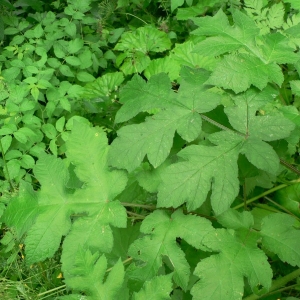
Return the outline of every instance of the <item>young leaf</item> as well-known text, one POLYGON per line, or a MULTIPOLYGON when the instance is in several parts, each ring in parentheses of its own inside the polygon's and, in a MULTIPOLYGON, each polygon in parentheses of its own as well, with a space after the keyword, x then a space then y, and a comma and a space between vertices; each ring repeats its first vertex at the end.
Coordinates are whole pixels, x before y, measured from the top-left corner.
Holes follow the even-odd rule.
POLYGON ((202 260, 197 266, 194 273, 201 279, 193 286, 191 292, 195 300, 201 299, 214 300, 230 299, 233 300, 241 300, 243 296, 244 281, 244 277, 246 277, 252 289, 256 292, 261 286, 267 291, 271 285, 272 271, 268 262, 267 257, 262 250, 257 247, 257 242, 258 236, 254 231, 242 229, 233 234, 229 231, 224 229, 216 229, 205 236, 202 242, 214 252, 220 252, 202 260))
POLYGON ((161 300, 167 300, 171 299, 170 296, 172 289, 172 274, 168 274, 170 275, 159 276, 155 277, 149 281, 146 282, 144 287, 138 293, 134 293, 133 300, 146 300, 150 299, 161 300))
POLYGON ((213 230, 212 226, 208 220, 195 216, 189 215, 185 215, 179 210, 170 215, 163 211, 157 210, 145 218, 141 226, 141 232, 147 235, 142 238, 137 240, 130 246, 129 253, 134 259, 144 261, 143 265, 139 266, 138 264, 127 271, 130 279, 138 282, 141 286, 148 280, 153 278, 162 264, 162 257, 167 255, 174 270, 173 277, 174 281, 185 290, 187 287, 190 273, 190 269, 183 252, 176 244, 176 238, 181 238, 197 249, 208 250, 202 243, 202 240, 207 233, 213 230))
POLYGON ((85 292, 87 300, 114 299, 118 299, 120 290, 122 286, 124 278, 124 266, 120 260, 113 266, 104 283, 104 279, 107 269, 107 260, 103 254, 99 259, 99 253, 97 252, 93 254, 88 250, 79 249, 74 259, 74 267, 73 271, 74 276, 70 278, 66 279, 66 284, 75 291, 85 292))
POLYGON ((288 263, 293 266, 300 266, 300 251, 299 247, 300 233, 299 228, 295 228, 296 222, 295 218, 289 215, 285 214, 281 214, 272 214, 266 217, 262 220, 261 231, 263 245, 269 250, 278 255, 281 260, 288 263))

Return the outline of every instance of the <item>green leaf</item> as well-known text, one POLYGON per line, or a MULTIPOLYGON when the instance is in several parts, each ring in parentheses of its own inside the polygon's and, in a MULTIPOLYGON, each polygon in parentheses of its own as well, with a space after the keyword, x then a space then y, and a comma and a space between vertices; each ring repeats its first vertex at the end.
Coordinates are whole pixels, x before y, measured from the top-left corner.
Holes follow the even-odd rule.
POLYGON ((213 209, 216 214, 220 214, 228 209, 237 195, 239 190, 237 160, 238 154, 242 144, 240 140, 232 143, 224 143, 214 147, 192 145, 187 147, 178 153, 178 156, 183 158, 188 161, 174 164, 168 167, 163 171, 162 178, 162 183, 159 187, 158 200, 158 207, 177 207, 186 202, 188 210, 192 210, 196 209, 202 205, 206 199, 208 193, 212 188, 211 203, 213 209))
POLYGON ((171 11, 173 11, 180 6, 182 6, 184 4, 184 0, 171 0, 171 11))
POLYGON ((88 298, 87 299, 118 299, 118 293, 122 286, 124 278, 124 266, 120 260, 112 267, 104 283, 104 276, 106 275, 107 267, 107 261, 104 255, 100 256, 100 259, 98 252, 92 254, 90 250, 79 249, 76 254, 74 262, 75 266, 73 271, 75 275, 71 278, 65 280, 67 285, 68 286, 76 291, 80 291, 85 292, 88 298))
POLYGON ((11 135, 7 135, 1 138, 1 150, 3 156, 6 153, 10 146, 12 141, 12 139, 11 135))
POLYGON ((21 160, 20 163, 22 167, 26 169, 30 169, 34 167, 35 162, 32 156, 26 154, 24 155, 23 155, 21 160))
POLYGON ((69 56, 65 58, 66 61, 69 65, 74 66, 79 66, 81 63, 81 61, 79 60, 80 59, 74 56, 69 56))
POLYGON ((65 117, 63 116, 57 120, 55 126, 57 131, 59 132, 63 132, 64 127, 65 123, 65 117))
POLYGON ((57 134, 57 132, 55 128, 52 124, 48 123, 42 125, 42 129, 46 136, 50 139, 55 139, 55 138, 57 134))
POLYGON ((16 179, 14 178, 18 177, 20 170, 20 164, 19 160, 14 159, 7 161, 7 167, 9 175, 10 180, 11 179, 16 179))
POLYGON ((292 80, 291 82, 290 80, 290 84, 293 94, 294 94, 298 96, 300 96, 300 80, 292 80))
POLYGON ((74 73, 73 72, 68 65, 62 65, 59 67, 59 71, 63 74, 62 75, 69 77, 74 77, 74 73))
POLYGON ((218 222, 225 227, 229 229, 233 229, 236 230, 244 228, 245 229, 249 229, 253 227, 254 223, 253 217, 251 213, 246 211, 240 213, 233 209, 229 209, 222 214, 217 217, 218 222))
POLYGON ((12 199, 9 204, 2 217, 4 222, 15 230, 18 239, 20 239, 23 235, 32 225, 38 213, 38 198, 36 193, 30 184, 23 181, 21 181, 19 189, 19 196, 12 199))
POLYGON ((274 174, 277 172, 279 165, 279 159, 276 153, 271 146, 262 141, 272 141, 284 138, 289 136, 290 132, 294 129, 295 125, 290 121, 281 115, 271 116, 256 116, 256 111, 265 104, 269 100, 265 97, 268 95, 268 90, 261 93, 259 93, 253 90, 249 90, 245 93, 233 98, 235 105, 225 108, 225 111, 233 128, 244 135, 246 139, 241 152, 246 155, 247 159, 258 168, 274 174))
POLYGON ((129 51, 133 53, 137 51, 143 53, 145 56, 149 52, 162 52, 171 48, 171 42, 166 33, 159 30, 155 28, 150 26, 145 26, 147 27, 142 27, 138 28, 135 32, 127 32, 123 33, 120 40, 116 46, 115 45, 115 50, 122 51, 129 51))
MULTIPOLYGON (((150 117, 146 118, 146 122, 141 124, 125 126, 118 131, 118 138, 113 141, 110 156, 110 161, 114 166, 132 171, 140 164, 146 155, 153 166, 156 167, 163 163, 169 154, 173 143, 173 138, 176 130, 181 137, 189 142, 197 138, 201 131, 202 121, 199 113, 209 111, 215 108, 220 100, 219 96, 208 91, 200 84, 210 75, 202 70, 189 70, 191 76, 196 76, 199 81, 195 84, 192 80, 188 81, 182 81, 178 94, 166 89, 170 82, 166 74, 160 74, 152 77, 147 85, 139 77, 135 77, 123 90, 121 94, 121 101, 125 103, 116 116, 116 121, 124 120, 135 115, 141 110, 162 108, 164 109, 150 117), (146 93, 136 93, 134 98, 130 96, 134 93, 135 89, 143 89, 146 93), (159 94, 161 89, 165 92, 161 95, 159 94), (139 106, 135 105, 136 101, 139 101, 139 106), (125 115, 121 119, 119 115, 125 115)), ((188 75, 184 79, 189 80, 188 75)), ((187 71, 183 69, 183 73, 187 71)))
POLYGON ((92 75, 85 71, 81 71, 77 73, 76 76, 79 81, 86 82, 90 82, 95 80, 95 77, 92 75))
POLYGON ((262 220, 261 231, 263 245, 270 251, 278 255, 281 260, 288 263, 293 266, 300 266, 300 252, 299 245, 300 233, 299 229, 295 229, 295 218, 289 215, 285 214, 272 214, 266 217, 262 220))
POLYGON ((76 53, 83 48, 84 41, 83 40, 79 38, 75 38, 75 39, 68 42, 68 51, 70 54, 74 54, 76 53))
POLYGON ((76 166, 75 171, 78 178, 86 185, 85 189, 76 190, 74 197, 77 201, 77 205, 73 208, 78 212, 89 211, 89 217, 83 217, 75 221, 69 234, 66 238, 64 242, 62 258, 64 275, 67 277, 73 264, 73 257, 80 246, 89 245, 104 252, 110 252, 113 245, 113 237, 110 225, 117 227, 126 227, 126 211, 122 205, 117 201, 113 201, 116 196, 125 188, 127 179, 124 173, 120 171, 115 171, 109 172, 107 164, 107 154, 108 150, 107 139, 104 132, 98 128, 89 128, 89 125, 74 121, 71 135, 67 142, 67 155, 71 162, 76 166))
POLYGON ((138 293, 134 293, 133 300, 146 300, 151 299, 162 300, 166 300, 171 299, 170 296, 172 289, 172 274, 167 275, 154 277, 152 280, 146 282, 144 287, 138 293))
POLYGON ((98 78, 94 81, 87 84, 84 88, 84 96, 89 98, 90 99, 98 98, 102 97, 106 97, 108 96, 119 87, 124 80, 124 75, 120 72, 116 72, 114 73, 108 73, 98 78))
POLYGON ((256 292, 261 285, 266 292, 271 286, 272 271, 264 252, 257 247, 258 234, 249 230, 243 230, 232 233, 224 229, 215 229, 215 231, 210 232, 203 238, 202 242, 214 252, 219 252, 219 254, 214 254, 200 261, 195 270, 194 274, 201 279, 192 287, 191 293, 194 300, 202 299, 215 300, 222 299, 241 300, 244 292, 244 277, 247 277, 250 287, 256 292))
POLYGON ((293 48, 287 45, 287 39, 279 33, 270 34, 265 37, 259 43, 259 29, 253 20, 243 13, 237 10, 232 11, 234 26, 231 26, 224 12, 221 9, 217 14, 211 17, 194 18, 194 23, 200 27, 192 32, 197 35, 208 36, 205 40, 197 44, 194 51, 200 54, 210 56, 215 56, 231 52, 220 60, 207 83, 216 85, 227 89, 231 89, 236 93, 247 90, 252 84, 260 89, 265 88, 268 82, 274 82, 280 86, 283 81, 283 77, 281 69, 276 63, 289 62, 295 62, 297 59, 293 48), (240 53, 231 53, 240 49, 244 49, 240 53))
POLYGON ((189 215, 184 215, 179 209, 171 215, 161 210, 157 210, 146 217, 141 226, 141 231, 145 236, 135 241, 129 249, 129 253, 134 259, 143 261, 142 265, 138 264, 131 267, 128 271, 129 278, 135 281, 138 285, 142 285, 147 281, 152 279, 162 264, 162 257, 167 256, 170 261, 173 272, 173 280, 186 291, 190 273, 190 268, 185 258, 182 250, 176 244, 176 238, 180 237, 197 249, 207 250, 207 248, 203 247, 202 240, 204 236, 213 229, 209 221, 200 217, 189 215))
POLYGON ((20 131, 19 129, 18 131, 14 132, 14 136, 20 143, 25 144, 27 141, 28 140, 25 134, 21 132, 20 131))
POLYGON ((206 84, 210 84, 225 88, 226 89, 232 89, 236 93, 244 92, 253 85, 261 90, 266 87, 268 82, 274 82, 280 86, 283 81, 283 75, 280 67, 274 64, 266 64, 259 59, 254 56, 243 54, 237 55, 228 55, 219 63, 206 83, 206 84))

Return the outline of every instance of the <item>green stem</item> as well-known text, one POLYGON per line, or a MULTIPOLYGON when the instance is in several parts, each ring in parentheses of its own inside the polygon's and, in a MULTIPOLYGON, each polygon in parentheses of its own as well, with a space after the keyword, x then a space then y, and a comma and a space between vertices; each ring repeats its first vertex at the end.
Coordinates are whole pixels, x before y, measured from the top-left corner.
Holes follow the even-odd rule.
POLYGON ((266 296, 270 293, 274 291, 278 290, 282 287, 286 285, 287 283, 300 276, 300 268, 287 275, 274 281, 273 282, 269 292, 261 296, 259 296, 255 294, 250 295, 243 299, 244 300, 254 300, 259 299, 266 296))
POLYGON ((59 290, 65 289, 66 287, 66 285, 61 285, 63 286, 59 286, 50 290, 48 290, 42 293, 40 293, 36 296, 40 297, 47 294, 51 293, 56 292, 59 290))
POLYGON ((2 142, 0 139, 0 146, 3 159, 4 165, 4 167, 6 171, 6 176, 9 183, 12 191, 14 191, 14 189, 9 173, 5 157, 5 155, 2 144, 2 142))
POLYGON ((287 209, 281 205, 277 203, 268 197, 264 197, 264 198, 276 206, 279 207, 279 208, 287 213, 300 221, 299 217, 298 217, 291 212, 287 209))
POLYGON ((147 209, 151 210, 155 210, 157 208, 153 205, 146 205, 133 203, 121 202, 122 205, 126 207, 135 207, 147 209))
MULTIPOLYGON (((235 133, 246 138, 247 138, 247 135, 240 132, 236 130, 231 129, 219 123, 203 114, 200 114, 201 118, 206 121, 221 129, 226 131, 230 131, 235 133)), ((298 175, 300 175, 300 170, 299 170, 292 165, 287 162, 281 158, 280 159, 280 163, 298 175)))
MULTIPOLYGON (((253 202, 270 194, 276 191, 286 187, 289 185, 287 184, 282 184, 268 190, 263 193, 248 200, 246 202, 247 205, 253 202)), ((238 209, 244 207, 244 205, 246 204, 242 203, 234 207, 232 208, 234 209, 238 209)))

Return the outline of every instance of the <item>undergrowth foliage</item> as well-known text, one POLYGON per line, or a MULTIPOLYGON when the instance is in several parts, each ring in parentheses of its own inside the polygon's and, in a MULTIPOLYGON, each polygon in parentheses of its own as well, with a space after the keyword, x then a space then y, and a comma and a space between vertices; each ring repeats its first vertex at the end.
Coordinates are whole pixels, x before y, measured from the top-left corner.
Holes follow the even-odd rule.
POLYGON ((230 0, 199 1, 181 0, 55 1, 50 4, 39 1, 13 1, 1 0, 0 39, 0 121, 1 179, 0 183, 1 261, 0 295, 5 299, 112 299, 186 299, 229 300, 269 298, 299 299, 300 253, 300 185, 299 176, 300 100, 300 7, 298 1, 230 0), (46 268, 54 271, 46 276, 46 268), (41 281, 35 279, 43 273, 41 281))

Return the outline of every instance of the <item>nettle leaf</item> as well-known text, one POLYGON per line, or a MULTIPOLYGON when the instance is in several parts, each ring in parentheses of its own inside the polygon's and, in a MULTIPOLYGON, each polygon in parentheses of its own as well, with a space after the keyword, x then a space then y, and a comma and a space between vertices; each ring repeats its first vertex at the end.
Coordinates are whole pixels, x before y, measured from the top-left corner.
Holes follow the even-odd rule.
POLYGON ((230 123, 234 129, 243 134, 246 138, 241 151, 253 165, 260 169, 276 175, 279 165, 279 160, 278 156, 272 147, 263 141, 272 141, 288 137, 295 126, 290 120, 281 115, 271 116, 256 116, 256 112, 267 102, 264 99, 264 93, 258 93, 253 90, 249 90, 245 93, 233 98, 235 105, 224 109, 227 115, 230 123))
POLYGON ((217 14, 211 17, 194 18, 194 23, 200 27, 192 32, 197 35, 208 36, 204 41, 198 43, 195 47, 194 52, 208 56, 216 56, 229 53, 223 57, 217 65, 207 83, 228 89, 232 89, 236 93, 246 91, 252 84, 260 89, 265 88, 268 82, 274 82, 280 86, 283 81, 283 75, 281 69, 276 63, 293 63, 297 61, 297 56, 294 49, 288 45, 288 39, 279 33, 272 33, 260 38, 259 35, 260 30, 252 19, 243 13, 237 10, 232 10, 232 15, 235 26, 231 26, 227 17, 221 9, 217 14))
POLYGON ((115 47, 115 50, 122 51, 129 51, 133 52, 138 51, 146 54, 150 52, 162 52, 171 48, 171 42, 166 33, 155 28, 151 26, 147 26, 138 28, 135 32, 127 32, 123 33, 120 40, 115 47))
POLYGON ((264 252, 257 247, 258 234, 255 231, 242 229, 234 232, 224 229, 216 229, 210 232, 203 238, 202 242, 214 252, 220 252, 202 260, 197 266, 194 273, 200 279, 193 287, 191 291, 194 299, 223 300, 221 299, 242 300, 244 291, 244 277, 247 278, 250 286, 255 293, 262 287, 265 292, 271 287, 272 271, 268 259, 264 252))
POLYGON ((183 158, 188 161, 176 163, 166 168, 161 176, 162 182, 158 190, 158 207, 177 207, 186 202, 187 210, 193 210, 201 206, 206 199, 208 193, 212 188, 211 203, 213 209, 216 214, 220 214, 228 209, 239 192, 238 170, 237 161, 238 156, 242 143, 241 139, 231 143, 223 143, 215 147, 198 145, 189 146, 178 153, 178 156, 183 158))
POLYGON ((300 222, 296 222, 295 218, 287 214, 277 213, 279 214, 272 214, 266 217, 262 220, 261 231, 262 241, 264 246, 270 251, 278 255, 281 260, 288 263, 293 266, 300 266, 300 254, 299 243, 300 237, 299 224, 297 229, 296 225, 300 222))
POLYGON ((119 65, 123 62, 121 69, 126 75, 138 72, 141 72, 146 69, 150 62, 149 54, 153 52, 162 52, 171 48, 171 42, 167 34, 155 28, 150 26, 138 28, 135 32, 127 32, 123 33, 120 40, 115 47, 115 51, 116 50, 124 52, 119 56, 117 60, 117 64, 119 65))
POLYGON ((114 91, 119 87, 124 80, 124 75, 120 72, 116 72, 114 73, 108 73, 98 78, 94 81, 87 84, 84 88, 83 95, 84 97, 88 97, 90 99, 102 97, 107 97, 114 91))
POLYGON ((188 72, 190 76, 185 76, 177 94, 170 89, 171 85, 168 76, 162 73, 152 77, 147 84, 139 77, 137 76, 127 85, 121 93, 121 101, 124 105, 117 114, 116 121, 124 121, 134 116, 139 112, 148 110, 149 111, 158 109, 158 113, 146 118, 144 123, 125 126, 118 131, 118 138, 113 141, 109 158, 112 165, 120 168, 124 168, 130 171, 134 170, 142 161, 146 154, 152 166, 157 167, 164 162, 168 155, 173 144, 173 138, 176 130, 181 137, 189 142, 197 138, 201 131, 202 121, 199 113, 203 112, 207 112, 215 108, 220 101, 220 96, 209 91, 202 84, 209 76, 208 72, 201 70, 194 70, 186 68, 182 70, 182 74, 188 72), (145 92, 138 94, 137 90, 145 92), (196 76, 197 79, 188 79, 196 76), (135 104, 139 101, 139 105, 135 104))
POLYGON ((124 267, 120 259, 113 267, 112 267, 105 281, 104 280, 107 270, 107 261, 104 255, 100 256, 98 252, 92 254, 89 250, 82 249, 79 249, 74 258, 74 264, 75 266, 73 270, 74 276, 70 279, 65 280, 66 284, 75 291, 85 292, 87 300, 117 299, 124 280, 124 267))
POLYGON ((163 256, 167 256, 173 269, 173 280, 186 291, 190 274, 190 268, 183 251, 178 246, 176 242, 176 238, 182 238, 193 247, 208 251, 207 247, 203 246, 202 241, 205 235, 213 230, 213 228, 208 220, 192 215, 184 215, 181 210, 178 210, 171 215, 164 211, 157 210, 146 217, 141 226, 140 231, 146 235, 136 241, 129 247, 129 254, 135 259, 139 261, 143 261, 143 264, 131 265, 127 272, 130 279, 136 281, 140 288, 144 283, 146 288, 147 281, 151 280, 155 276, 162 265, 162 260, 163 256))

